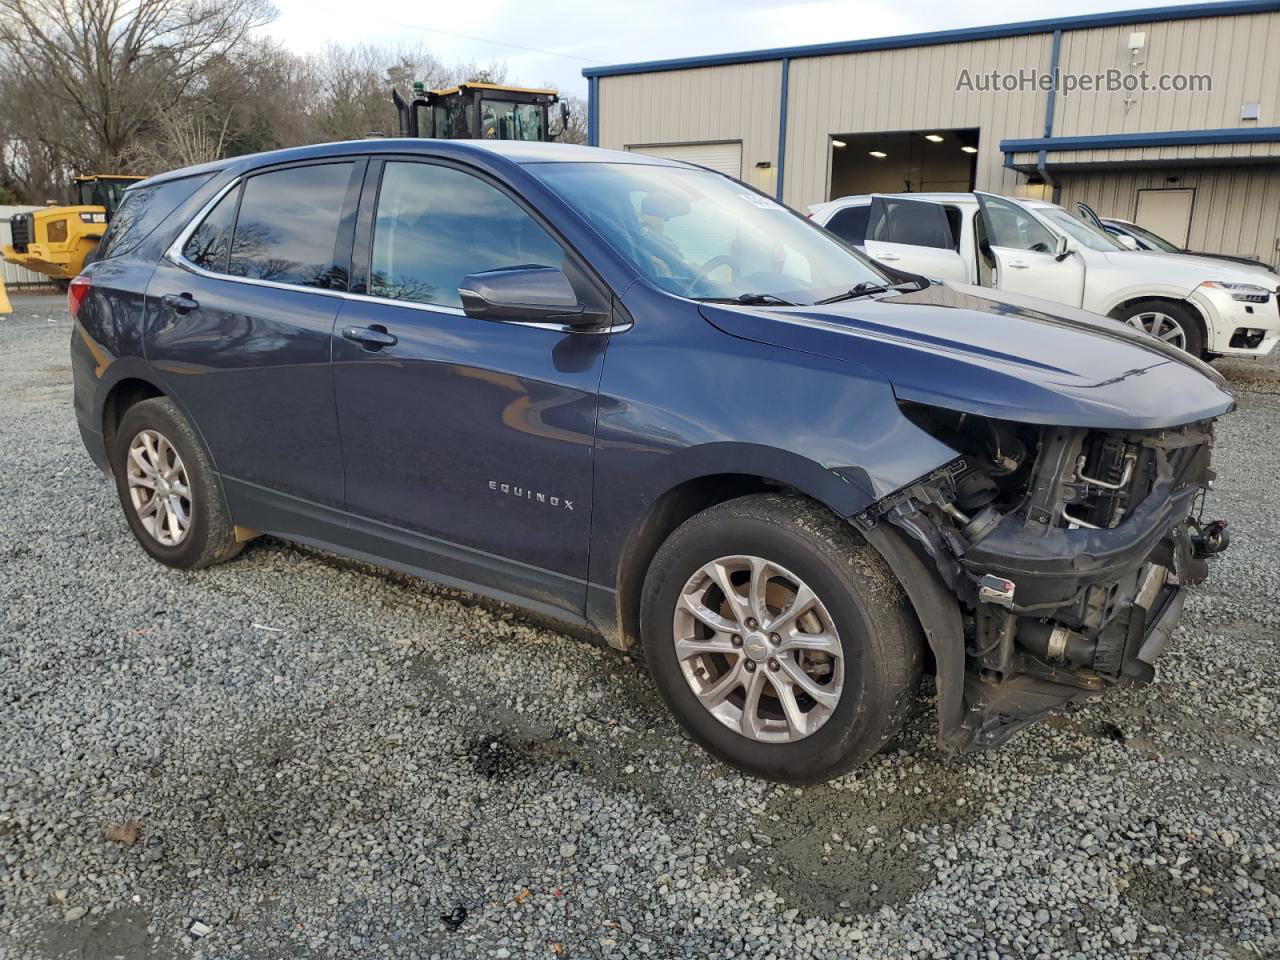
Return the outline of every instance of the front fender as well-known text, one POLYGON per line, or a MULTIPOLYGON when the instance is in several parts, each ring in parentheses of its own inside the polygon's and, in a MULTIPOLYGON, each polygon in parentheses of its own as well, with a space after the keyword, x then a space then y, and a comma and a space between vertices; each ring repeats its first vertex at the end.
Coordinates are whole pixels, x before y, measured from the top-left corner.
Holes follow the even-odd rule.
POLYGON ((841 516, 848 517, 862 510, 877 498, 871 478, 861 466, 828 466, 783 449, 753 443, 732 441, 705 444, 672 453, 660 463, 661 479, 650 488, 666 492, 690 481, 723 475, 739 475, 755 477, 793 488, 820 502, 841 516))
POLYGON ((1157 299, 1180 301, 1189 301, 1194 289, 1183 284, 1167 282, 1144 282, 1137 284, 1128 284, 1122 287, 1106 291, 1096 298, 1086 298, 1086 309, 1108 317, 1123 304, 1136 300, 1157 299))

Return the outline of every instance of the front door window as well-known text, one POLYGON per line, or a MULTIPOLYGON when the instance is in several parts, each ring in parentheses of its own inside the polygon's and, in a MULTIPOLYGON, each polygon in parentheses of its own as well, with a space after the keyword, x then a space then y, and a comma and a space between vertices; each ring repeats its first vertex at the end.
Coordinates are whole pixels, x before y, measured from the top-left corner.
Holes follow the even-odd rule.
POLYGON ((370 293, 376 296, 460 308, 459 282, 469 274, 516 266, 564 267, 564 249, 527 213, 503 193, 478 178, 453 168, 407 162, 388 162, 383 175, 374 227, 370 293))

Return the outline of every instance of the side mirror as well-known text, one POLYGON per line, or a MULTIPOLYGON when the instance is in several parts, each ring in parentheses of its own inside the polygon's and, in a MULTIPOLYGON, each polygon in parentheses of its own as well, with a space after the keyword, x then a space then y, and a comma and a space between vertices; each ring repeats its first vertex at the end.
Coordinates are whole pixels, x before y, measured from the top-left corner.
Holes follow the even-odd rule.
POLYGON ((1113 234, 1113 238, 1128 250, 1139 250, 1138 242, 1131 236, 1126 234, 1113 234))
POLYGON ((562 100, 558 102, 560 123, 558 130, 550 130, 551 118, 550 113, 548 116, 548 127, 547 136, 549 140, 556 141, 562 140, 568 131, 570 116, 570 108, 567 101, 562 100))
POLYGON ((1058 235, 1055 247, 1055 260, 1060 262, 1066 259, 1072 252, 1068 239, 1065 235, 1058 235))
POLYGON ((580 303, 568 279, 560 269, 546 266, 518 266, 468 275, 462 279, 459 289, 465 315, 478 319, 522 323, 546 323, 577 329, 597 327, 608 319, 604 312, 590 309, 580 303))

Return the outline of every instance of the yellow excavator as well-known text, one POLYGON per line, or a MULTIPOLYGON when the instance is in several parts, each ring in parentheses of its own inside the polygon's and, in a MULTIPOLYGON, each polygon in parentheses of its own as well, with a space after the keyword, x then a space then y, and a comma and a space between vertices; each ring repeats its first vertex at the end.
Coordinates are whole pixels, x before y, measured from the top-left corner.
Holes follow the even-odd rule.
POLYGON ((4 260, 65 283, 80 273, 88 256, 101 238, 127 187, 143 178, 138 176, 94 174, 78 176, 74 180, 76 203, 69 205, 52 205, 29 213, 14 215, 10 220, 12 243, 4 246, 1 252, 4 260))
POLYGON ((547 142, 557 140, 568 126, 569 109, 556 90, 518 87, 482 82, 466 82, 443 90, 427 90, 422 82, 414 82, 411 97, 407 100, 396 90, 392 89, 392 99, 399 115, 399 136, 404 137, 427 137, 441 139, 491 139, 547 142), (555 132, 550 129, 550 109, 559 104, 560 126, 555 132))

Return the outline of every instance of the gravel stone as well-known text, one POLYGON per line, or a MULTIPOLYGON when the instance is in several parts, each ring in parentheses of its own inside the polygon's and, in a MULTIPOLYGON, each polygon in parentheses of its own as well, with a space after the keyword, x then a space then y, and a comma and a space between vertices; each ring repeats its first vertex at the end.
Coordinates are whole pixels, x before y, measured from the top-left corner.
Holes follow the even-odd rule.
POLYGON ((1206 515, 1229 519, 1234 544, 1192 596, 1151 687, 1117 689, 1024 730, 998 752, 946 759, 936 750, 930 684, 905 732, 867 766, 827 785, 802 790, 749 779, 717 763, 683 736, 642 673, 626 658, 493 603, 268 538, 254 542, 235 562, 194 574, 159 567, 133 543, 110 485, 84 454, 74 418, 67 344, 73 333, 61 297, 14 296, 16 312, 0 322, 0 719, 0 957, 121 957, 127 960, 311 958, 597 957, 766 958, 1140 958, 1229 960, 1280 955, 1280 495, 1280 362, 1218 361, 1236 388, 1241 410, 1221 423, 1215 464, 1220 478, 1206 515), (133 845, 107 840, 103 831, 133 820, 144 826, 133 845))

